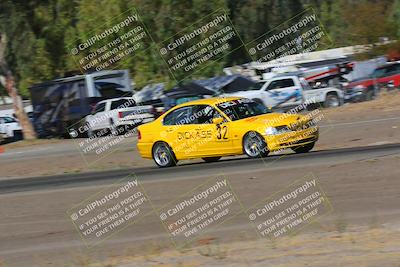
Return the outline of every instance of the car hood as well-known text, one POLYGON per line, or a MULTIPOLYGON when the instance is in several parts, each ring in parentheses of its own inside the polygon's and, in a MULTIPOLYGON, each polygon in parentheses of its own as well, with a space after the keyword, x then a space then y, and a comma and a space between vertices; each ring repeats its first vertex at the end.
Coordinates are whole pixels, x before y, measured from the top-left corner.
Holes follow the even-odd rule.
POLYGON ((270 114, 265 114, 247 118, 240 120, 241 121, 248 123, 252 125, 267 126, 274 126, 272 127, 280 126, 284 126, 292 124, 297 122, 301 120, 304 116, 296 114, 278 113, 268 113, 270 114))

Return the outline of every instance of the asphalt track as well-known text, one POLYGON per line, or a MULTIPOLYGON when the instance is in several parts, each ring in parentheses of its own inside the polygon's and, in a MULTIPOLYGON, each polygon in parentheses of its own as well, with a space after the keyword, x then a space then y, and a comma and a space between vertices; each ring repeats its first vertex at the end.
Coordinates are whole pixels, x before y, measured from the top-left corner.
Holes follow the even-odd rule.
POLYGON ((312 151, 305 154, 296 154, 292 153, 280 155, 269 156, 265 158, 255 159, 251 159, 243 157, 239 157, 224 159, 214 163, 188 163, 169 168, 147 167, 123 169, 110 171, 95 172, 35 177, 6 179, 0 180, 0 194, 39 190, 68 188, 111 184, 129 175, 134 174, 143 182, 154 180, 171 179, 190 179, 190 177, 202 176, 209 174, 220 174, 233 173, 248 170, 258 170, 285 169, 288 165, 292 168, 298 166, 310 166, 331 163, 342 163, 377 158, 392 155, 400 154, 400 143, 374 146, 312 151))
MULTIPOLYGON (((249 208, 258 202, 286 187, 296 179, 300 179, 311 172, 320 182, 334 208, 332 214, 317 221, 322 225, 334 225, 337 218, 341 215, 350 225, 365 225, 377 218, 379 223, 388 227, 400 227, 398 223, 400 217, 398 189, 400 185, 400 170, 397 166, 400 162, 400 143, 385 145, 313 151, 306 154, 289 154, 257 159, 250 159, 243 157, 230 158, 213 163, 184 162, 176 167, 164 169, 153 167, 134 168, 109 171, 51 176, 6 179, 0 180, 0 213, 2 217, 0 224, 0 259, 15 266, 43 266, 43 262, 35 263, 35 258, 46 259, 46 265, 63 266, 76 257, 76 253, 90 253, 95 259, 101 259, 108 255, 121 255, 127 248, 142 252, 153 242, 161 243, 170 248, 169 236, 161 226, 160 219, 156 214, 150 215, 144 221, 133 224, 92 250, 87 250, 66 212, 85 199, 130 174, 135 174, 144 187, 156 209, 160 208, 179 196, 189 191, 213 176, 223 175, 227 177, 245 207, 249 208)), ((254 233, 245 216, 237 216, 222 227, 212 230, 208 233, 224 242, 230 242, 242 232, 254 233)), ((306 231, 321 231, 316 225, 306 231)), ((250 241, 256 237, 249 236, 250 241)))

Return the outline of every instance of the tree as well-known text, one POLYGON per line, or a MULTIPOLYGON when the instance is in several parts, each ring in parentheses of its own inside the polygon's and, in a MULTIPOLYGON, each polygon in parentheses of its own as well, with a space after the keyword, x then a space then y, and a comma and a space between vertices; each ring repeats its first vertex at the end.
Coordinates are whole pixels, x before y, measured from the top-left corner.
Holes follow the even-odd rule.
POLYGON ((32 125, 25 111, 22 103, 22 99, 17 90, 15 84, 14 76, 9 68, 4 56, 6 47, 7 41, 6 35, 4 33, 0 33, 0 69, 1 73, 0 78, 0 82, 6 89, 13 102, 13 106, 15 114, 20 123, 23 133, 24 139, 31 140, 36 138, 36 135, 32 125))
POLYGON ((370 2, 358 2, 354 4, 347 5, 343 13, 343 19, 347 26, 347 32, 346 36, 355 43, 362 44, 370 44, 378 42, 380 37, 393 37, 393 26, 388 20, 389 14, 388 10, 383 2, 374 3, 370 2))
POLYGON ((390 15, 387 1, 376 2, 360 1, 352 4, 348 4, 343 11, 343 19, 346 26, 346 31, 344 34, 344 38, 348 38, 352 44, 368 45, 369 47, 368 52, 360 54, 360 59, 372 58, 383 54, 378 44, 383 36, 391 39, 395 38, 396 26, 389 22, 390 15))
MULTIPOLYGON (((390 20, 393 25, 400 25, 400 0, 395 0, 393 4, 391 9, 392 11, 390 20)), ((396 32, 398 39, 400 36, 400 27, 397 27, 396 32)))

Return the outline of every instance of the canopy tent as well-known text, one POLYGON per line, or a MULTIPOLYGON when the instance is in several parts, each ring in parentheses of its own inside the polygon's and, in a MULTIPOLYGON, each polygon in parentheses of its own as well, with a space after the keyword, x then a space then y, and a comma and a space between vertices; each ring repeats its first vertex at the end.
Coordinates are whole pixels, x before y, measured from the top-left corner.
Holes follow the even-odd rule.
POLYGON ((135 100, 139 103, 143 103, 155 101, 159 101, 164 98, 165 98, 164 89, 165 85, 163 83, 160 83, 156 84, 151 84, 144 87, 139 91, 134 94, 134 96, 135 100))
POLYGON ((201 85, 194 82, 189 82, 191 83, 177 85, 177 86, 165 92, 165 96, 172 98, 176 98, 194 96, 211 96, 215 94, 215 91, 208 89, 205 87, 201 85))
POLYGON ((164 101, 165 106, 167 109, 179 104, 194 100, 212 96, 215 95, 215 91, 206 88, 200 85, 192 82, 185 84, 180 84, 169 90, 165 92, 166 97, 164 101))
POLYGON ((193 81, 197 84, 214 91, 218 93, 218 94, 235 92, 239 91, 246 90, 250 87, 256 83, 254 81, 246 77, 242 76, 238 74, 234 74, 236 75, 221 76, 208 79, 193 81))

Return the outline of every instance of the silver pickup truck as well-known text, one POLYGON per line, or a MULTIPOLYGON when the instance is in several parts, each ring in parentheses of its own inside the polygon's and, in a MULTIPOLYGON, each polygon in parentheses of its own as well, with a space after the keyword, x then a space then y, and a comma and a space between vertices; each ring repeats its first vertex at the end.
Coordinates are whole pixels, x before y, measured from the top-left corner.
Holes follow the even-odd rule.
POLYGON ((310 87, 308 83, 304 78, 293 75, 286 75, 282 76, 280 75, 264 81, 261 81, 252 87, 246 90, 227 94, 223 94, 223 96, 235 96, 248 98, 264 104, 266 106, 275 109, 284 109, 310 102, 326 107, 335 107, 343 104, 343 92, 339 89, 332 87, 320 88, 314 89, 310 87))
POLYGON ((132 129, 143 123, 149 122, 155 119, 155 111, 153 105, 138 105, 134 97, 123 97, 119 98, 109 99, 98 102, 93 109, 92 113, 85 118, 87 128, 87 132, 89 137, 96 135, 100 131, 108 130, 112 135, 117 135, 128 129, 132 129))

